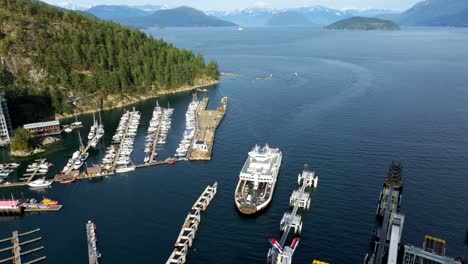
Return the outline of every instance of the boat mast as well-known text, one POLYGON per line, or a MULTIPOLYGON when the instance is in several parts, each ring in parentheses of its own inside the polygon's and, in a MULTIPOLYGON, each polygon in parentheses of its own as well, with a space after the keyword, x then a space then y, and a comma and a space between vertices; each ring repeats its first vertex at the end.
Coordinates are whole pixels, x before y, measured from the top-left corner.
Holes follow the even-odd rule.
POLYGON ((84 148, 84 147, 81 136, 80 132, 78 129, 78 134, 80 146, 80 150, 83 150, 84 148))
POLYGON ((101 126, 102 124, 102 122, 101 111, 99 111, 99 122, 101 126))
POLYGON ((94 113, 93 111, 93 126, 96 125, 95 111, 94 113))

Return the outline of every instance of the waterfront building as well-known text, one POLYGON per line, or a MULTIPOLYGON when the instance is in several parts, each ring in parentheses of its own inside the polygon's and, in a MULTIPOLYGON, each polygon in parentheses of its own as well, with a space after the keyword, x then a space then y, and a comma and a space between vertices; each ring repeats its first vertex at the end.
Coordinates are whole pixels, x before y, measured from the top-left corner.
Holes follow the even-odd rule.
POLYGON ((3 93, 0 93, 0 146, 5 146, 9 144, 13 131, 9 114, 6 100, 3 93))
POLYGON ((56 135, 61 133, 60 122, 56 120, 52 120, 54 121, 41 122, 37 123, 25 124, 23 127, 30 132, 32 136, 36 137, 45 136, 56 135))

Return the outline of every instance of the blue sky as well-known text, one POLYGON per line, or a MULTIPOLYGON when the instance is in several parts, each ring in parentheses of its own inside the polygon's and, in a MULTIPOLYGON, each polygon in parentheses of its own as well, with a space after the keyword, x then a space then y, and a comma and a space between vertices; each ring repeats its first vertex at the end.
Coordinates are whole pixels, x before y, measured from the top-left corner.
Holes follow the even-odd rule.
POLYGON ((48 3, 63 6, 67 5, 68 7, 75 6, 78 8, 88 7, 99 4, 116 5, 124 4, 129 5, 141 5, 145 4, 164 5, 173 7, 185 5, 197 8, 203 10, 230 10, 239 9, 256 6, 265 6, 275 8, 297 7, 319 5, 339 9, 380 9, 405 10, 421 0, 266 0, 262 1, 256 0, 44 0, 48 3))

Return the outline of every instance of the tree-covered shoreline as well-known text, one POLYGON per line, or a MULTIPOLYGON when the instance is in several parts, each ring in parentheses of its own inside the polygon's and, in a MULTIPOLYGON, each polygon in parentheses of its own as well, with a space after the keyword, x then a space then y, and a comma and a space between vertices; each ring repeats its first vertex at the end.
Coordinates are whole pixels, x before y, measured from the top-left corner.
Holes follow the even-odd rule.
POLYGON ((201 85, 212 82, 219 78, 218 65, 214 62, 205 63, 203 56, 184 49, 178 49, 172 45, 147 35, 136 29, 129 29, 115 23, 86 17, 74 12, 64 12, 44 3, 25 0, 0 0, 0 85, 10 98, 21 96, 41 96, 48 98, 55 114, 66 114, 74 111, 69 99, 91 95, 102 98, 118 94, 157 94, 167 90, 175 90, 181 87, 201 85))

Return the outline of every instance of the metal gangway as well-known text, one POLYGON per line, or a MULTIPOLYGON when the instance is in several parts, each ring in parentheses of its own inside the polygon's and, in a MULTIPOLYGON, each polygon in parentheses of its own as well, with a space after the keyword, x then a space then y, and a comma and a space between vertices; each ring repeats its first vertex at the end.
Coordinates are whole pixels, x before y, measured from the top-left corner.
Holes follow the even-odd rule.
POLYGON ((307 164, 305 163, 303 173, 298 175, 298 184, 300 187, 292 193, 290 200, 290 206, 293 208, 291 213, 286 212, 283 217, 280 223, 280 228, 283 233, 279 242, 272 240, 275 242, 269 241, 273 244, 269 251, 267 257, 267 262, 274 264, 284 264, 292 262, 292 256, 299 240, 293 240, 292 246, 284 246, 292 228, 294 229, 294 234, 299 235, 302 230, 302 217, 298 214, 298 210, 301 208, 308 211, 310 207, 310 194, 306 190, 307 187, 312 187, 316 188, 318 184, 318 178, 313 171, 310 171, 307 164))
POLYGON ((181 264, 185 263, 187 258, 188 250, 192 245, 193 241, 195 238, 198 227, 201 221, 201 212, 206 210, 217 192, 217 181, 211 186, 207 186, 204 191, 194 204, 192 207, 185 220, 178 237, 174 246, 174 249, 167 261, 166 264, 176 263, 177 264, 181 264))
POLYGON ((0 253, 5 252, 12 251, 13 256, 4 259, 0 259, 0 263, 6 263, 10 262, 16 264, 30 264, 39 262, 46 259, 46 256, 36 257, 37 252, 45 248, 42 246, 36 247, 32 249, 26 250, 22 248, 31 243, 33 243, 41 240, 43 238, 39 237, 33 238, 26 241, 21 242, 20 238, 27 235, 33 234, 41 230, 40 229, 36 229, 31 231, 20 233, 17 231, 12 231, 12 236, 4 239, 0 239, 0 245, 7 242, 11 242, 13 245, 5 248, 0 248, 0 253), (22 261, 22 257, 29 254, 33 254, 35 258, 26 262, 22 261))
POLYGON ((441 256, 436 254, 432 252, 429 252, 421 248, 413 246, 414 245, 405 245, 404 247, 405 251, 402 264, 418 264, 425 260, 430 261, 431 263, 448 264, 461 264, 463 263, 455 259, 445 256, 441 256))

